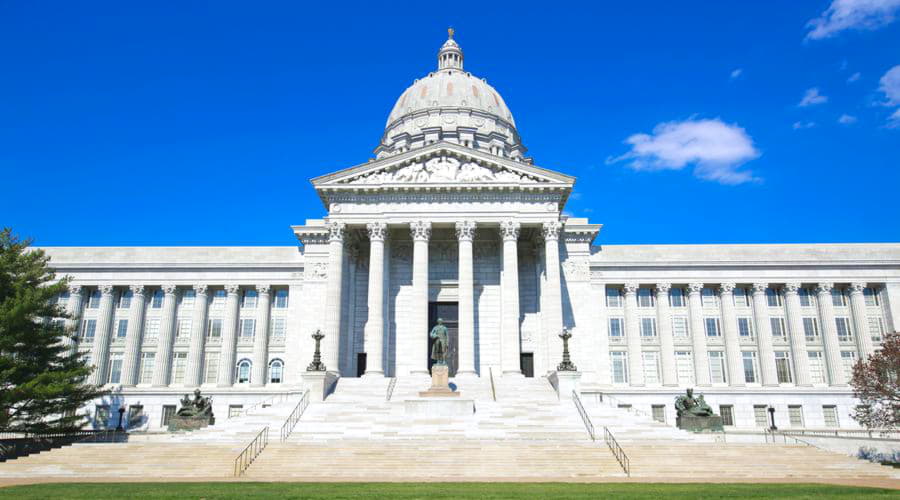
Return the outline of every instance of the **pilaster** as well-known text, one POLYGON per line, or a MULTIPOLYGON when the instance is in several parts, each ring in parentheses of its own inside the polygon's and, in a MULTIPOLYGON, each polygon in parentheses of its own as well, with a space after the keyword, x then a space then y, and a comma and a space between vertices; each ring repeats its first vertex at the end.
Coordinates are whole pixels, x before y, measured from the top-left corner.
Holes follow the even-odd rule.
POLYGON ((155 367, 153 375, 153 387, 164 387, 169 385, 169 375, 172 358, 173 338, 176 307, 176 286, 168 284, 163 286, 164 295, 160 329, 155 360, 155 367))
POLYGON ((818 283, 817 292, 817 302, 820 318, 820 329, 825 350, 825 357, 831 386, 847 386, 847 381, 844 375, 841 358, 840 346, 835 323, 834 307, 832 301, 831 292, 833 288, 833 283, 818 283))
POLYGON ((146 300, 145 289, 144 285, 132 285, 130 289, 132 293, 132 299, 129 311, 128 327, 126 332, 125 351, 123 358, 123 364, 121 380, 122 387, 130 387, 136 385, 140 363, 140 357, 146 300))
POLYGON ((796 385, 801 386, 808 386, 812 385, 809 370, 809 364, 808 353, 805 341, 805 334, 803 327, 799 295, 800 283, 786 283, 784 287, 785 297, 785 312, 789 330, 792 359, 794 367, 796 385))
POLYGON ((92 350, 92 362, 95 368, 89 378, 89 383, 95 385, 104 385, 106 382, 112 319, 114 310, 114 287, 111 285, 100 285, 101 297, 96 331, 92 350))
POLYGON ((702 310, 702 300, 701 293, 704 286, 703 283, 690 283, 688 288, 689 294, 690 336, 692 340, 695 377, 696 385, 705 386, 710 386, 710 376, 708 366, 708 350, 702 310))
POLYGON ((858 282, 853 282, 850 288, 850 303, 854 325, 854 330, 858 350, 859 358, 863 360, 867 358, 874 352, 874 348, 868 326, 866 306, 863 291, 866 287, 866 283, 858 282))
POLYGON ((256 328, 253 344, 252 363, 252 370, 250 383, 252 387, 262 387, 267 383, 266 379, 268 362, 268 350, 269 328, 271 310, 270 307, 270 285, 266 284, 256 286, 258 293, 256 328))
POLYGON ((475 221, 459 221, 455 225, 459 248, 458 252, 459 322, 458 348, 459 364, 457 375, 470 375, 475 374, 474 356, 475 352, 474 339, 474 285, 473 262, 473 242, 477 227, 475 221))
POLYGON ((728 381, 730 386, 744 386, 745 382, 742 367, 741 349, 733 293, 735 287, 735 283, 722 283, 720 286, 720 299, 722 315, 722 323, 725 345, 725 353, 727 365, 728 381))
POLYGON ((204 347, 206 336, 208 317, 208 286, 205 284, 198 284, 193 287, 195 294, 194 310, 192 312, 192 329, 189 348, 188 359, 185 381, 185 385, 189 387, 201 385, 203 380, 202 375, 204 351, 204 347))
POLYGON ((365 376, 384 376, 383 358, 384 354, 385 312, 384 294, 385 284, 385 242, 388 232, 387 224, 383 222, 373 222, 366 225, 370 242, 368 289, 368 317, 364 329, 364 349, 366 353, 366 367, 365 376))
POLYGON ((674 340, 671 325, 671 314, 669 302, 669 296, 671 288, 671 283, 657 283, 656 288, 657 322, 657 329, 660 341, 662 377, 663 384, 666 386, 678 386, 677 371, 674 350, 674 340))
POLYGON ((502 222, 500 228, 503 244, 503 255, 501 285, 501 301, 502 305, 501 328, 501 367, 503 375, 521 375, 520 357, 519 298, 518 271, 518 239, 520 232, 520 222, 510 219, 502 222))

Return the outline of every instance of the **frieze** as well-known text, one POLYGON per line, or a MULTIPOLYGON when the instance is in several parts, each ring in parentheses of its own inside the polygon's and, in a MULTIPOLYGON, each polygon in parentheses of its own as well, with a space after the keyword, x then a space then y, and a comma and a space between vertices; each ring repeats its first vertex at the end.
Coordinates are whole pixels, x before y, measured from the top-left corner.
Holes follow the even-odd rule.
POLYGON ((465 203, 482 202, 486 203, 495 202, 554 203, 554 207, 558 207, 558 203, 562 200, 561 194, 555 193, 502 191, 483 191, 479 192, 471 191, 459 192, 449 191, 407 192, 345 192, 329 193, 328 197, 332 202, 349 203, 370 203, 374 202, 383 203, 414 203, 419 202, 436 203, 461 202, 465 203))
POLYGON ((460 183, 547 183, 548 181, 532 175, 516 172, 504 167, 483 164, 476 162, 461 162, 455 158, 443 156, 425 161, 399 165, 342 180, 338 184, 352 185, 397 184, 460 183))

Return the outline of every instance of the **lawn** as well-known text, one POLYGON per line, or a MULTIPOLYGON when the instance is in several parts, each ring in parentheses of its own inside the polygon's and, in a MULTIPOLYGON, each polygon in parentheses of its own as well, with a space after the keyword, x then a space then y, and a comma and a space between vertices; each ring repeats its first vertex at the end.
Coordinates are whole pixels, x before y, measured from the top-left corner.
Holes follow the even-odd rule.
POLYGON ((891 490, 814 484, 675 484, 601 483, 595 484, 573 483, 295 483, 69 483, 45 484, 0 488, 0 498, 33 499, 60 499, 139 498, 143 500, 154 498, 204 498, 208 499, 266 497, 317 499, 389 498, 394 499, 517 499, 591 499, 603 497, 648 499, 673 498, 816 498, 900 498, 900 492, 891 490))

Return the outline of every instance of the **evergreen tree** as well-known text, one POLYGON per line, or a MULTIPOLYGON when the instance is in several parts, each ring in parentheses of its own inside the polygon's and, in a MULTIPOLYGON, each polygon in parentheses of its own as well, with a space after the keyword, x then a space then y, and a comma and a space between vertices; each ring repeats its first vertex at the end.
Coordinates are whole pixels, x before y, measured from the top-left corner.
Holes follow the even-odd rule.
POLYGON ((67 313, 55 303, 56 297, 67 289, 68 279, 56 280, 55 273, 48 265, 49 257, 41 250, 29 249, 31 239, 21 240, 8 227, 0 232, 0 429, 18 432, 55 432, 79 429, 86 418, 77 412, 84 404, 105 393, 85 382, 92 370, 75 350, 65 346, 63 337, 75 333, 66 329, 64 319, 68 318, 67 313))

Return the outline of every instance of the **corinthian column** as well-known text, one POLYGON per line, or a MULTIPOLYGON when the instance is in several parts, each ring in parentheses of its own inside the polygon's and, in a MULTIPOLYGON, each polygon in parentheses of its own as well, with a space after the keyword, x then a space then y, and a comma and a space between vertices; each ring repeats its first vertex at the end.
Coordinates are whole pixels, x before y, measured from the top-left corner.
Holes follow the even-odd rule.
POLYGON ((112 285, 101 285, 99 288, 101 292, 101 299, 98 314, 98 319, 96 332, 92 349, 92 362, 95 368, 89 379, 89 383, 95 385, 104 385, 106 382, 106 374, 109 355, 109 349, 112 318, 114 310, 114 289, 112 285))
POLYGON ((833 283, 819 283, 817 289, 817 302, 821 323, 821 331, 825 353, 826 362, 829 375, 830 384, 836 386, 842 386, 848 384, 844 375, 841 358, 840 346, 835 323, 834 308, 831 294, 833 287, 833 283))
POLYGON ((332 221, 329 225, 329 254, 326 296, 325 336, 322 357, 327 369, 335 372, 339 372, 339 352, 341 329, 342 305, 342 295, 345 223, 332 221))
POLYGON ((475 375, 474 354, 474 286, 473 263, 473 242, 476 230, 476 223, 472 221, 461 221, 456 223, 455 227, 459 245, 458 272, 459 327, 458 346, 459 366, 457 375, 475 375))
POLYGON ((66 321, 66 332, 62 340, 63 345, 66 347, 66 353, 71 354, 75 352, 77 348, 77 344, 76 340, 83 306, 83 301, 82 286, 77 284, 68 284, 69 299, 66 306, 66 311, 70 317, 66 321))
POLYGON ((710 384, 710 376, 708 366, 708 351, 702 311, 702 299, 701 294, 703 287, 703 283, 691 283, 689 286, 689 308, 691 336, 693 348, 693 355, 695 378, 697 385, 705 386, 710 384))
POLYGON ((874 349, 872 340, 868 327, 867 314, 863 291, 866 287, 866 283, 856 282, 851 284, 850 293, 850 302, 855 330, 857 345, 860 359, 864 360, 873 353, 874 349))
POLYGON ((192 312, 192 328, 185 381, 185 386, 200 386, 202 383, 202 367, 207 324, 208 292, 208 286, 205 284, 194 285, 195 297, 194 309, 192 312))
POLYGON ((767 283, 755 283, 753 286, 753 308, 757 335, 762 384, 767 385, 774 386, 778 385, 774 356, 774 351, 770 320, 766 295, 767 283))
POLYGON ((562 342, 558 335, 562 332, 563 326, 561 288, 559 246, 559 234, 562 226, 557 220, 543 223, 542 234, 544 241, 544 249, 546 280, 546 289, 544 293, 544 299, 541 303, 542 311, 542 317, 545 327, 544 335, 546 335, 548 340, 545 344, 549 349, 550 369, 554 369, 562 359, 562 342))
POLYGON ((502 285, 501 296, 502 306, 501 329, 501 367, 503 375, 521 375, 520 363, 519 300, 517 241, 520 231, 520 223, 514 220, 506 220, 501 223, 501 234, 503 242, 502 285))
POLYGON ((412 365, 409 373, 416 374, 428 374, 428 287, 429 241, 431 234, 431 222, 419 220, 411 223, 410 228, 413 241, 412 297, 411 301, 412 305, 411 323, 413 327, 413 338, 409 341, 412 351, 410 358, 412 365))
POLYGON ((800 288, 800 283, 786 283, 784 287, 785 297, 785 310, 789 330, 796 385, 801 386, 810 386, 811 382, 809 370, 808 355, 805 342, 805 333, 803 329, 801 311, 801 306, 798 292, 800 288))
POLYGON ((129 311, 128 327, 126 332, 125 349, 121 379, 122 387, 130 387, 136 385, 137 381, 139 367, 146 298, 144 285, 132 285, 130 289, 132 293, 132 299, 129 311))
POLYGON ((625 294, 625 302, 624 309, 625 319, 626 341, 628 352, 627 362, 628 360, 629 381, 631 386, 644 386, 644 377, 642 361, 642 342, 640 334, 639 321, 637 314, 637 301, 636 294, 639 287, 639 283, 625 283, 623 287, 625 294))
POLYGON ((669 302, 669 295, 671 288, 671 283, 657 283, 656 288, 657 320, 657 328, 660 341, 662 373, 663 384, 667 386, 678 386, 676 363, 674 352, 674 341, 671 326, 671 318, 669 302))
POLYGON ((240 291, 239 285, 232 285, 225 286, 227 293, 225 315, 222 330, 222 335, 219 370, 217 377, 217 385, 220 387, 231 387, 233 384, 235 369, 236 339, 236 332, 239 315, 240 291))
POLYGON ((176 305, 176 286, 171 284, 163 286, 164 296, 159 337, 155 362, 155 367, 153 375, 153 387, 163 387, 169 385, 169 375, 172 358, 173 339, 176 305))
POLYGON ((266 384, 266 376, 268 361, 268 345, 270 310, 270 285, 257 285, 258 297, 256 327, 253 346, 252 361, 251 386, 261 387, 266 384))
POLYGON ((728 375, 728 383, 732 386, 741 386, 745 385, 742 367, 741 349, 734 303, 733 291, 736 285, 733 283, 722 283, 720 286, 720 299, 722 311, 722 319, 728 375))
POLYGON ((383 359, 384 333, 384 321, 385 245, 388 229, 387 224, 383 222, 373 222, 366 225, 370 242, 368 292, 368 317, 364 329, 364 350, 366 354, 366 367, 365 376, 384 376, 383 359))

